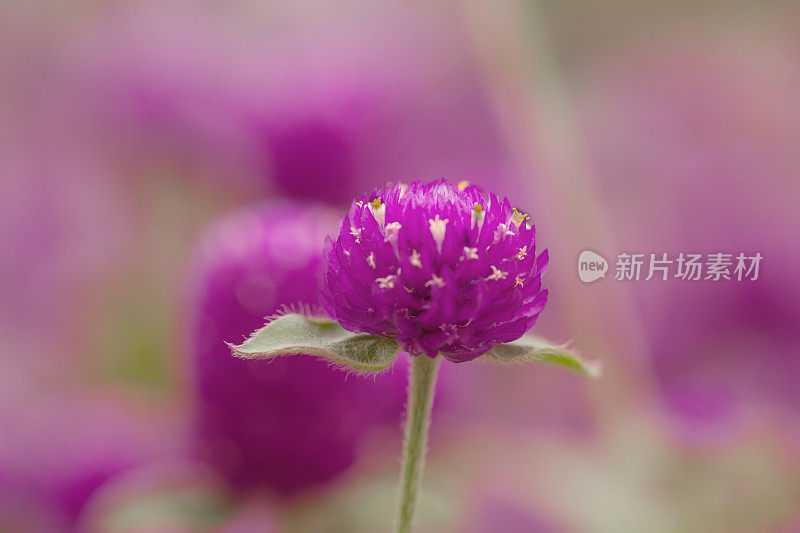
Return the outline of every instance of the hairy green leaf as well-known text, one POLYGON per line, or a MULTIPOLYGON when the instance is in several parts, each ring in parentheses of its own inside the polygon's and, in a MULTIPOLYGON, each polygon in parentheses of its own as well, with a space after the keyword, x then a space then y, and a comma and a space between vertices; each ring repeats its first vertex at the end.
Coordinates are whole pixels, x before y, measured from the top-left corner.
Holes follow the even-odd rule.
POLYGON ((497 345, 483 356, 488 359, 505 363, 543 362, 561 366, 578 373, 592 377, 599 377, 601 373, 601 366, 599 362, 583 360, 575 351, 569 349, 564 345, 556 345, 546 340, 532 335, 526 334, 515 342, 497 345))
POLYGON ((347 331, 335 322, 311 318, 298 314, 286 314, 269 322, 262 328, 253 333, 250 338, 238 346, 229 344, 235 356, 247 359, 266 359, 297 354, 311 355, 325 358, 337 364, 343 364, 359 371, 379 371, 387 368, 394 362, 399 348, 393 339, 365 334, 358 334, 347 331))

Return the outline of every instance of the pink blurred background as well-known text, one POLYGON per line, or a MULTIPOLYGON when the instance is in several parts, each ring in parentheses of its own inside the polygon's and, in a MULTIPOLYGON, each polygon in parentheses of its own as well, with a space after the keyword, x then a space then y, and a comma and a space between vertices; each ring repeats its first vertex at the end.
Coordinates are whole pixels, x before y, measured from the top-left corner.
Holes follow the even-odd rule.
POLYGON ((800 251, 800 10, 790 2, 543 2, 466 0, 455 2, 168 2, 4 3, 0 11, 0 532, 371 532, 392 530, 407 361, 376 379, 362 380, 310 359, 250 364, 230 358, 222 341, 241 339, 283 304, 314 301, 322 240, 353 196, 393 179, 467 179, 507 196, 531 215, 552 262, 546 280, 552 297, 535 330, 605 363, 602 380, 589 381, 546 366, 505 368, 486 363, 442 366, 419 526, 421 532, 794 532, 800 529, 800 251), (757 281, 614 280, 614 260, 620 252, 762 254, 757 281), (611 263, 605 279, 583 284, 577 274, 577 255, 589 248, 611 263))

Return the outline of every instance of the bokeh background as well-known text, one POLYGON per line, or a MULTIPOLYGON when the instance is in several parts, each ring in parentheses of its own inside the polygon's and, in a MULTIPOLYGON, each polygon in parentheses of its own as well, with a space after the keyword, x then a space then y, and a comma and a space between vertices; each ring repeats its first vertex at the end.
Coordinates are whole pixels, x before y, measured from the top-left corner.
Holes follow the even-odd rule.
POLYGON ((70 2, 3 2, 0 15, 0 531, 114 533, 376 532, 392 530, 407 360, 373 380, 346 375, 308 357, 257 364, 231 359, 222 340, 240 340, 284 304, 313 303, 322 241, 352 197, 389 180, 444 177, 475 182, 509 196, 533 216, 540 242, 550 251, 550 302, 535 329, 604 362, 604 378, 592 382, 546 366, 502 368, 485 363, 442 366, 419 527, 421 532, 798 532, 800 527, 800 248, 800 10, 794 2, 700 1, 431 2, 111 1, 82 0, 70 2), (762 253, 761 277, 754 282, 618 281, 579 282, 575 259, 586 248, 612 259, 621 251, 762 253))

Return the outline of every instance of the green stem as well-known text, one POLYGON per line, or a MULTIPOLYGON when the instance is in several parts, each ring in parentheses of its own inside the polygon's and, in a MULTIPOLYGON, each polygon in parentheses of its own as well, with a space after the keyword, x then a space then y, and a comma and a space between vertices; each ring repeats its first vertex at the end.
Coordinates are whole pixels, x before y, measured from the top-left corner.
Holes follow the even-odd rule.
POLYGON ((411 533, 425 458, 427 435, 430 422, 436 378, 440 357, 432 358, 425 355, 412 356, 412 364, 408 394, 407 418, 404 441, 400 483, 400 496, 399 509, 396 533, 411 533))

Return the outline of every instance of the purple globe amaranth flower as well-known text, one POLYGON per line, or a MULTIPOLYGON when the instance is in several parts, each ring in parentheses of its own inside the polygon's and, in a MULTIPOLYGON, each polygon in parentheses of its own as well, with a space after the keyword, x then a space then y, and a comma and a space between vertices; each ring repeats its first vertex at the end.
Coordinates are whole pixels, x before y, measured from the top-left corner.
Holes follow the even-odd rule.
MULTIPOLYGON (((237 489, 267 488, 285 496, 331 481, 347 470, 355 461, 359 445, 372 431, 398 427, 403 407, 407 375, 399 366, 368 380, 357 379, 331 367, 326 361, 310 356, 280 357, 269 363, 232 358, 224 341, 241 338, 244 332, 263 326, 264 318, 279 311, 286 304, 316 305, 323 265, 322 244, 326 235, 335 229, 337 216, 330 210, 288 202, 273 202, 242 210, 220 220, 206 233, 192 266, 192 275, 189 284, 188 353, 195 370, 196 404, 195 431, 199 453, 237 489)), ((398 365, 406 365, 408 361, 400 359, 398 365)))
POLYGON ((429 183, 390 184, 353 203, 336 238, 327 240, 323 303, 327 312, 347 330, 394 337, 402 349, 413 355, 443 356, 453 362, 469 361, 485 353, 497 344, 516 340, 533 326, 546 303, 547 293, 540 284, 548 262, 547 251, 535 255, 535 229, 528 216, 511 207, 509 202, 466 182, 455 185, 443 179, 429 183))

